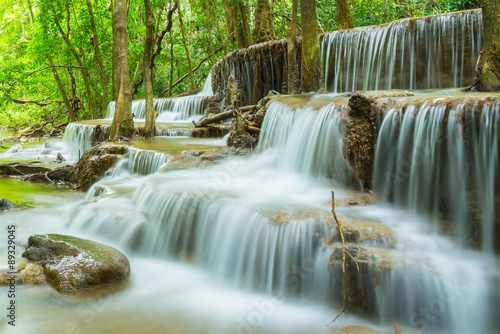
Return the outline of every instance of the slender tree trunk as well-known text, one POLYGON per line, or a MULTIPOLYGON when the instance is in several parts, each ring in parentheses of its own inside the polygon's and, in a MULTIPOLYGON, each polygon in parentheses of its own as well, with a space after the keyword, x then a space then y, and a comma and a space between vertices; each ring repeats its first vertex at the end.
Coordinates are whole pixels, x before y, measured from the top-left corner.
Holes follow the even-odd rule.
POLYGON ((252 40, 251 31, 249 23, 249 15, 250 17, 248 6, 242 1, 244 0, 239 0, 238 5, 238 7, 240 14, 241 29, 237 30, 240 34, 240 48, 248 47, 248 46, 252 45, 252 40))
POLYGON ((301 74, 301 87, 300 91, 303 93, 309 92, 318 91, 322 88, 323 79, 323 74, 321 61, 317 19, 316 14, 316 5, 314 0, 302 0, 300 4, 302 25, 302 51, 301 74))
POLYGON ((209 39, 209 44, 211 53, 212 61, 212 65, 214 65, 216 61, 215 53, 215 49, 213 44, 213 40, 211 28, 211 16, 210 14, 211 2, 210 0, 206 0, 205 7, 206 7, 206 11, 207 27, 209 39))
POLYGON ((118 93, 116 101, 115 112, 111 128, 110 138, 114 138, 120 136, 130 137, 133 135, 134 125, 131 105, 132 103, 129 65, 128 52, 128 42, 127 19, 128 9, 127 0, 115 0, 113 14, 113 32, 114 56, 116 68, 115 69, 115 87, 118 87, 118 93))
POLYGON ((35 19, 35 17, 33 11, 33 7, 31 1, 32 0, 27 0, 27 3, 30 14, 30 21, 32 25, 35 19))
MULTIPOLYGON (((195 84, 194 79, 192 72, 191 58, 190 55, 187 41, 184 28, 182 17, 182 11, 180 7, 180 5, 178 11, 178 16, 180 24, 182 39, 182 40, 186 54, 187 61, 188 63, 188 67, 190 74, 189 76, 191 85, 190 89, 194 89, 195 88, 195 84)), ((178 4, 178 0, 176 0, 177 5, 178 4)))
POLYGON ((350 13, 349 8, 348 0, 335 0, 337 12, 337 19, 339 26, 339 30, 346 29, 351 29, 354 27, 353 26, 350 13))
POLYGON ((74 122, 76 118, 75 112, 69 100, 63 85, 61 81, 56 68, 54 65, 53 59, 51 55, 49 53, 48 57, 50 62, 52 72, 57 85, 61 93, 61 95, 63 99, 64 104, 68 113, 69 122, 74 122))
POLYGON ((173 35, 174 34, 170 33, 170 37, 171 41, 170 46, 170 71, 169 88, 169 92, 168 96, 171 96, 172 94, 172 89, 174 70, 174 42, 173 35))
MULTIPOLYGON (((223 50, 224 50, 224 54, 227 54, 227 46, 224 40, 224 36, 221 30, 218 22, 218 18, 216 16, 215 18, 215 27, 220 38, 221 38, 221 42, 223 50)), ((216 15, 216 12, 214 12, 214 15, 216 15)))
POLYGON ((271 15, 271 8, 268 0, 257 0, 254 13, 254 28, 255 44, 268 41, 276 39, 275 30, 271 15))
POLYGON ((150 0, 144 0, 145 11, 146 31, 143 60, 143 75, 145 86, 146 112, 145 135, 147 137, 153 137, 155 134, 155 112, 153 104, 153 96, 152 73, 150 66, 153 43, 153 32, 154 26, 152 9, 150 0))
POLYGON ((223 0, 224 2, 225 19, 226 25, 227 44, 228 44, 230 48, 234 48, 235 46, 236 37, 235 32, 235 13, 234 9, 233 0, 223 0))
POLYGON ((500 0, 482 0, 483 26, 483 47, 478 61, 477 68, 476 88, 482 91, 500 91, 500 0))
POLYGON ((93 11, 91 0, 86 0, 86 4, 88 9, 91 27, 93 35, 93 43, 94 51, 99 72, 102 89, 103 99, 103 107, 106 108, 109 102, 108 87, 108 82, 104 65, 103 63, 99 45, 99 35, 96 26, 93 11))
POLYGON ((295 94, 299 93, 300 88, 299 67, 297 60, 296 38, 297 36, 297 0, 292 0, 292 15, 290 24, 289 28, 287 32, 287 80, 288 94, 295 94))
MULTIPOLYGON (((54 22, 59 32, 62 36, 65 43, 67 45, 70 52, 73 56, 81 68, 82 74, 84 81, 86 96, 91 113, 93 118, 97 118, 99 116, 97 112, 92 98, 90 78, 87 68, 69 39, 68 35, 64 33, 64 31, 61 26, 57 18, 55 10, 53 6, 50 6, 54 16, 54 22)), ((68 23, 68 29, 69 27, 69 21, 68 23)))

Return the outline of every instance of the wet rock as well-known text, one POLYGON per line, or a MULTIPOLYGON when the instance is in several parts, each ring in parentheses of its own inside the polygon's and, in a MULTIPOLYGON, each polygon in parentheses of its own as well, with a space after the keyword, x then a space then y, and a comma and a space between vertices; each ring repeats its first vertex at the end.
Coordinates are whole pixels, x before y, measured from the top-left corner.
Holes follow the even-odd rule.
POLYGON ((110 168, 114 166, 114 164, 128 152, 128 147, 126 146, 107 143, 103 143, 92 147, 86 151, 76 165, 71 175, 71 182, 77 185, 77 189, 87 191, 93 183, 95 183, 110 168))
POLYGON ((60 293, 69 294, 76 294, 98 289, 111 287, 123 282, 130 276, 130 267, 128 259, 121 253, 114 248, 88 240, 70 236, 50 234, 48 235, 31 235, 28 241, 28 246, 22 256, 41 265, 47 282, 60 293))
POLYGON ((364 187, 371 187, 372 173, 374 160, 375 148, 377 138, 376 127, 376 116, 373 98, 355 92, 350 98, 348 104, 349 107, 347 115, 345 116, 346 132, 344 138, 344 155, 355 172, 359 181, 361 181, 364 187))
POLYGON ((74 171, 75 167, 73 166, 66 166, 64 167, 56 168, 47 173, 48 178, 52 180, 67 181, 67 182, 71 181, 71 176, 74 171))
POLYGON ((0 211, 5 211, 12 210, 17 208, 17 205, 13 203, 6 199, 2 198, 0 200, 0 211))
POLYGON ((17 274, 13 275, 6 270, 0 273, 0 286, 10 286, 12 282, 12 277, 14 277, 16 285, 26 284, 33 285, 42 285, 46 284, 43 268, 39 263, 29 262, 20 264, 17 268, 17 274))

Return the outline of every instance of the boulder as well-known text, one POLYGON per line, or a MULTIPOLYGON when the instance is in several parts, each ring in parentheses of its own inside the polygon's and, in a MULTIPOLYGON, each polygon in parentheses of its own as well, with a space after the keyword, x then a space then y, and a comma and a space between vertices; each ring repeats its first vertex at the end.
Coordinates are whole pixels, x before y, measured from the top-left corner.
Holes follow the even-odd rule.
POLYGON ((98 289, 110 288, 118 286, 127 279, 130 274, 130 267, 128 259, 120 252, 111 247, 88 240, 66 235, 50 234, 46 235, 31 235, 28 241, 28 246, 22 256, 29 260, 42 265, 47 283, 59 292, 65 294, 76 294, 98 289))

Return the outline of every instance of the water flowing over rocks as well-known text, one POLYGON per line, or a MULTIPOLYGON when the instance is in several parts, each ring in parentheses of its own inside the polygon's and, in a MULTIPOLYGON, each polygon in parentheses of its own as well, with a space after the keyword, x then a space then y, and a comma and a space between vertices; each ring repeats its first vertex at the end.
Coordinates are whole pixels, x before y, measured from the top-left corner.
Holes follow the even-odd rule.
POLYGON ((51 234, 47 235, 33 235, 29 238, 28 246, 22 256, 42 265, 47 283, 59 292, 65 294, 76 294, 104 288, 109 288, 123 282, 130 274, 130 267, 128 259, 121 253, 115 249, 92 241, 64 235, 51 234))

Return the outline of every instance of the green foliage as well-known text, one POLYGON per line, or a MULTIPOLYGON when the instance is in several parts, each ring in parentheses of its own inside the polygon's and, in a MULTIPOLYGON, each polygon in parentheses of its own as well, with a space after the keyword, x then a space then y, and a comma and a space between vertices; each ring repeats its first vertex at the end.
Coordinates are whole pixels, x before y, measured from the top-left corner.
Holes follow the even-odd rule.
MULTIPOLYGON (((55 0, 32 0, 28 1, 0 0, 0 121, 0 127, 12 127, 21 128, 50 119, 64 108, 61 94, 49 67, 49 56, 53 59, 55 65, 60 66, 57 70, 67 94, 72 99, 74 90, 75 96, 83 101, 83 108, 77 112, 77 120, 91 117, 89 107, 92 101, 102 111, 106 109, 98 64, 93 44, 96 39, 92 32, 89 12, 85 1, 55 0), (74 51, 79 57, 90 77, 89 96, 86 89, 82 70, 70 48, 65 42, 56 24, 59 24, 74 51), (12 103, 13 99, 31 100, 40 102, 59 101, 42 108, 32 104, 20 105, 12 103)), ((478 7, 478 0, 350 0, 350 11, 355 26, 364 26, 384 23, 411 16, 420 16, 474 8, 478 7)), ((227 41, 223 0, 202 0, 198 1, 178 1, 181 7, 193 68, 201 61, 210 55, 210 42, 208 36, 207 5, 209 9, 210 25, 214 49, 219 50, 216 59, 224 57, 223 47, 227 41)), ((163 91, 169 88, 172 62, 174 83, 188 72, 187 58, 183 47, 177 11, 173 16, 172 32, 163 39, 161 52, 155 61, 154 78, 154 91, 156 96, 161 96, 163 91), (170 56, 170 48, 173 42, 173 57, 170 56)), ((107 80, 109 84, 108 94, 112 99, 112 10, 107 0, 91 0, 98 35, 97 38, 107 80)), ((128 20, 130 72, 133 83, 140 79, 145 30, 142 0, 131 0, 128 20)), ((285 38, 291 15, 291 0, 270 0, 277 38, 285 38)), ((335 0, 317 0, 317 13, 321 32, 337 30, 335 0)), ((167 12, 173 5, 173 0, 152 0, 156 37, 167 25, 167 12)), ((202 85, 213 64, 210 57, 194 74, 196 86, 202 85)), ((176 86, 170 94, 174 95, 197 87, 190 87, 190 81, 186 79, 176 86)), ((256 0, 245 0, 251 14, 249 18, 252 22, 256 0)), ((136 98, 142 98, 144 94, 141 87, 136 98)))

